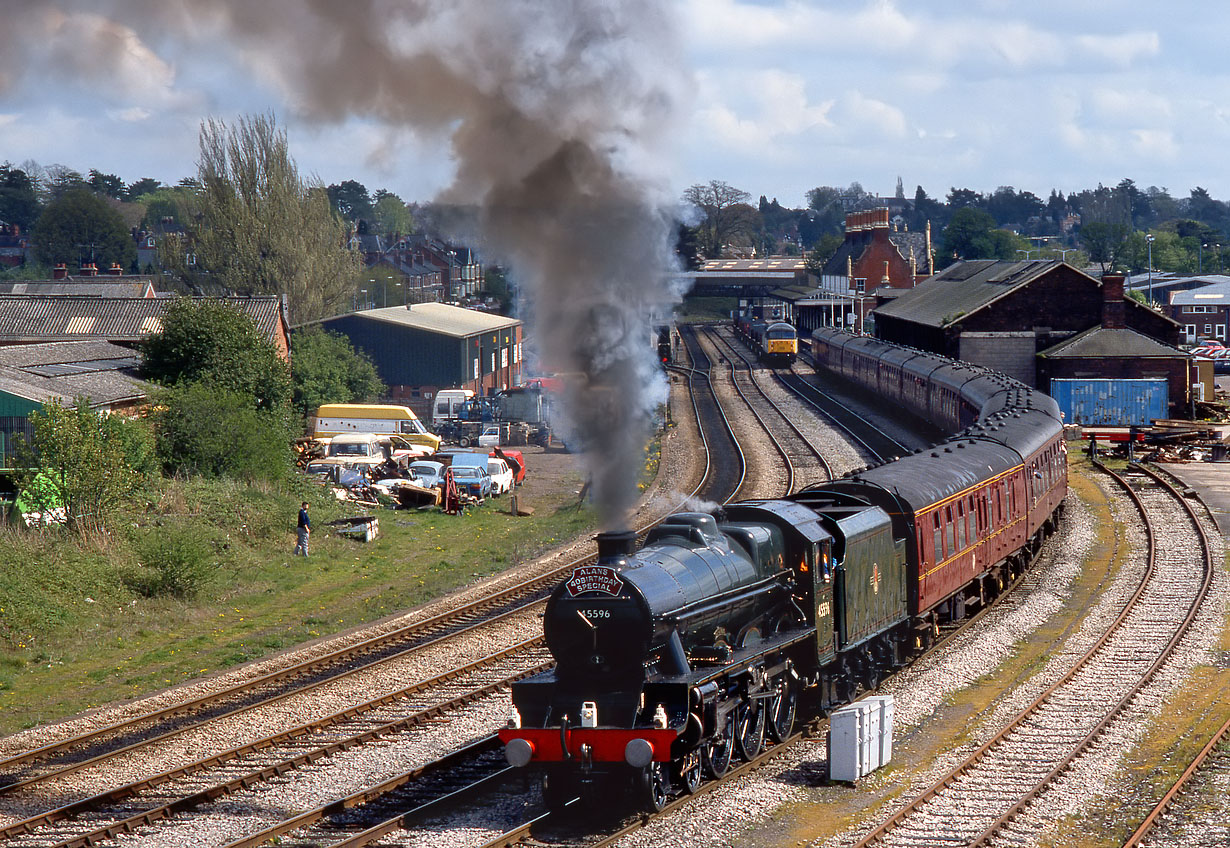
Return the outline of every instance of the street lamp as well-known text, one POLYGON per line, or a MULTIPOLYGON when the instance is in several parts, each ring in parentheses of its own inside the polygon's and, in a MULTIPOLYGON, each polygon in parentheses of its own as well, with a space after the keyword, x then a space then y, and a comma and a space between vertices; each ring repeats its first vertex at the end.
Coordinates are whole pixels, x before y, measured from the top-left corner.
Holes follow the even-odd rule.
POLYGON ((364 303, 364 307, 365 309, 369 308, 368 302, 366 297, 367 289, 361 289, 360 292, 365 296, 363 297, 364 303))
POLYGON ((1025 254, 1025 260, 1029 261, 1031 253, 1039 251, 1035 248, 1026 250, 1024 249, 1017 249, 1016 252, 1025 254))
POLYGON ((1151 307, 1153 302, 1152 293, 1152 246, 1155 236, 1151 233, 1146 235, 1146 239, 1148 250, 1148 299, 1151 307))
POLYGON ((1209 245, 1202 243, 1198 243, 1198 274, 1202 274, 1202 257, 1203 249, 1209 245))
POLYGON ((1066 261, 1066 253, 1075 251, 1080 249, 1076 248, 1070 248, 1066 249, 1054 249, 1061 254, 1061 261, 1066 261))

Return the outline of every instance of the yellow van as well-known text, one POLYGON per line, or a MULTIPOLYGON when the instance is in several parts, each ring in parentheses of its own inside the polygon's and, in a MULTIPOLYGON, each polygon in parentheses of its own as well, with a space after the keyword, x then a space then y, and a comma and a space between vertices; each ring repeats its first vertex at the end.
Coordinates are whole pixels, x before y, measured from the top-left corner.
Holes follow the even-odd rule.
POLYGON ((327 404, 319 407, 312 423, 312 436, 316 438, 352 433, 372 433, 380 435, 398 435, 413 444, 430 448, 433 452, 439 449, 441 438, 427 430, 412 410, 405 406, 368 404, 327 404))

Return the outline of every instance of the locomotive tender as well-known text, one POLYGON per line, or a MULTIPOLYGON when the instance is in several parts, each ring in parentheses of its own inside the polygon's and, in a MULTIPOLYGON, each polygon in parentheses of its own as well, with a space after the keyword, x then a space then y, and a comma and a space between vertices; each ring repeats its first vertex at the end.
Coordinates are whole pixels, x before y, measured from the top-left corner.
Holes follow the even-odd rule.
POLYGON ((659 810, 674 792, 694 792, 704 776, 721 777, 736 757, 751 759, 769 739, 779 741, 790 735, 803 693, 816 710, 839 706, 930 645, 942 622, 958 619, 995 596, 1020 573, 1059 519, 1067 483, 1061 416, 1052 399, 995 372, 835 330, 820 329, 812 337, 817 364, 881 398, 960 432, 932 448, 776 499, 731 503, 717 514, 677 513, 652 530, 638 552, 631 532, 599 534, 599 560, 576 569, 550 596, 544 618, 545 637, 557 664, 553 670, 514 684, 509 726, 500 732, 510 764, 541 768, 544 800, 555 808, 581 793, 608 792, 612 782, 632 787, 641 806, 659 810))

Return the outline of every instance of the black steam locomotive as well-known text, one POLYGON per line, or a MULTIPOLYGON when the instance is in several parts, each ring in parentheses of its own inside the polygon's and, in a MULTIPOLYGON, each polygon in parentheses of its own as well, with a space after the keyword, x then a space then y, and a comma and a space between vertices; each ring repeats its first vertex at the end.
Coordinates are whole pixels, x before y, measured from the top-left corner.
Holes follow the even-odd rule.
POLYGON ((631 786, 645 808, 660 809, 674 792, 694 792, 703 778, 724 775, 735 757, 752 758, 770 741, 789 736, 804 692, 811 709, 835 708, 932 643, 940 625, 995 597, 1024 566, 1058 519, 1066 489, 1066 458, 1059 412, 1051 399, 997 374, 926 354, 820 330, 813 344, 820 365, 934 420, 973 421, 956 436, 930 449, 783 498, 730 504, 717 515, 681 512, 652 530, 639 552, 632 533, 600 534, 598 562, 578 568, 550 597, 544 619, 545 637, 558 665, 551 671, 515 684, 509 726, 500 732, 511 764, 541 768, 545 802, 556 807, 582 792, 609 792, 611 782, 631 786))

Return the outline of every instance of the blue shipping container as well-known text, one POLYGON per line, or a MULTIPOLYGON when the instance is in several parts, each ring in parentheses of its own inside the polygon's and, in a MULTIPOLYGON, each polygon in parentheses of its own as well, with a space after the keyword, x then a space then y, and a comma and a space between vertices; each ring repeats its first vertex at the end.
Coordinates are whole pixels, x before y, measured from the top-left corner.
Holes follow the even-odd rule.
POLYGON ((1064 414, 1066 423, 1088 426, 1149 426, 1153 419, 1167 418, 1168 402, 1168 382, 1164 379, 1052 379, 1049 392, 1064 414))

